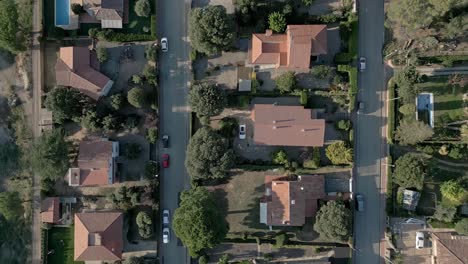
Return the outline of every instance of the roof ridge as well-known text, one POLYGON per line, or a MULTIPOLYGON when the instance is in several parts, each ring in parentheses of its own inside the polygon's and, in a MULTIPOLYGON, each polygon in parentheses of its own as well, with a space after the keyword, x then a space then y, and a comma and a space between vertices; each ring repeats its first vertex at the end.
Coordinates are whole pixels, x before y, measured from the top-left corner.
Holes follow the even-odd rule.
MULTIPOLYGON (((449 240, 447 239, 442 239, 438 236, 436 235, 437 238, 446 249, 456 258, 461 262, 463 263, 464 261, 448 247, 441 241, 444 240, 449 240)), ((447 233, 451 235, 451 232, 436 232, 439 233, 447 233)), ((435 232, 434 234, 436 234, 435 232)))

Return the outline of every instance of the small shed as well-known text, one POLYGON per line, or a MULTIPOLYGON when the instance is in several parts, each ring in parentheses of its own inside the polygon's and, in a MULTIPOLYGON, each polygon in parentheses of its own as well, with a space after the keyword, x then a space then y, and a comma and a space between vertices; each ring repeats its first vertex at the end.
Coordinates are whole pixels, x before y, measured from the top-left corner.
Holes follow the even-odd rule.
POLYGON ((238 91, 245 92, 250 92, 251 90, 252 80, 251 82, 252 67, 238 66, 237 69, 238 90, 238 91))
POLYGON ((403 193, 403 208, 410 211, 415 211, 418 204, 420 198, 420 194, 419 192, 406 189, 405 189, 403 193))

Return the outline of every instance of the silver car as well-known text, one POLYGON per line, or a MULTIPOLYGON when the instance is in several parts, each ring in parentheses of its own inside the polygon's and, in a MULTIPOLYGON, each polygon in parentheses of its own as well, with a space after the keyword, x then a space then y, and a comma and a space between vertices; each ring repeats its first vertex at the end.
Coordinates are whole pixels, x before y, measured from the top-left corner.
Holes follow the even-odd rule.
POLYGON ((168 209, 164 209, 166 210, 163 210, 163 225, 169 225, 170 223, 170 214, 168 209))
POLYGON ((165 244, 169 243, 170 239, 170 233, 169 228, 165 227, 164 229, 163 227, 163 243, 165 244))
POLYGON ((246 126, 247 125, 243 124, 239 126, 239 139, 245 139, 246 137, 246 126))
POLYGON ((359 194, 358 193, 355 197, 356 205, 356 209, 359 213, 360 212, 364 211, 364 199, 363 195, 359 194))
POLYGON ((359 68, 361 72, 365 71, 366 69, 366 59, 364 57, 360 57, 359 62, 359 68))
POLYGON ((163 52, 167 52, 168 50, 168 42, 167 37, 166 39, 165 37, 161 39, 161 49, 163 52))
POLYGON ((365 109, 365 105, 364 102, 359 102, 358 105, 358 109, 357 113, 360 114, 364 114, 365 109))

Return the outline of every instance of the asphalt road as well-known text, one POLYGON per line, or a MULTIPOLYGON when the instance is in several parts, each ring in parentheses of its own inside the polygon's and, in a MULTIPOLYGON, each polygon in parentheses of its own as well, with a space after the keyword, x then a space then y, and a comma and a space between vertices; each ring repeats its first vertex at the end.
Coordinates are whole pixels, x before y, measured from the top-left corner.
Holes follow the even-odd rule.
MULTIPOLYGON (((171 217, 178 206, 178 194, 185 189, 189 188, 190 184, 184 164, 186 147, 188 142, 189 132, 189 120, 187 102, 187 93, 190 69, 188 56, 189 44, 187 40, 187 13, 190 7, 190 1, 178 0, 166 0, 157 2, 158 32, 159 38, 167 37, 169 50, 160 54, 160 96, 159 100, 160 106, 160 135, 166 134, 170 136, 169 149, 163 149, 159 143, 159 155, 166 153, 170 155, 170 167, 161 172, 161 198, 160 209, 170 209, 171 217)), ((187 262, 187 251, 177 240, 171 228, 170 244, 159 244, 159 255, 163 264, 181 264, 187 262)))
POLYGON ((381 159, 386 147, 383 143, 382 128, 385 124, 384 98, 384 68, 382 60, 382 47, 384 39, 384 4, 382 0, 362 0, 358 2, 359 22, 359 56, 365 57, 367 61, 367 70, 360 74, 359 83, 360 90, 357 99, 365 103, 365 114, 357 116, 357 130, 355 156, 356 178, 355 192, 363 194, 365 199, 365 212, 356 212, 354 228, 355 240, 354 263, 358 264, 365 263, 373 264, 382 262, 380 255, 380 243, 383 236, 383 228, 384 219, 383 208, 385 194, 381 192, 381 159))

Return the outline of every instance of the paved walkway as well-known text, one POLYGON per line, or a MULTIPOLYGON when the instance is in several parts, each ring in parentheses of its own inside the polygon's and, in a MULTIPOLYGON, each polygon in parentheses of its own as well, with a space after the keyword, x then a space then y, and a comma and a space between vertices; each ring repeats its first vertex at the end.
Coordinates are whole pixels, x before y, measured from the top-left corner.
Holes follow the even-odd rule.
MULTIPOLYGON (((423 74, 429 76, 454 75, 452 74, 468 74, 468 66, 446 67, 437 67, 419 66, 415 69, 421 74, 423 74)), ((392 68, 395 69, 403 68, 403 66, 395 65, 393 64, 391 60, 389 60, 385 63, 392 68)))

